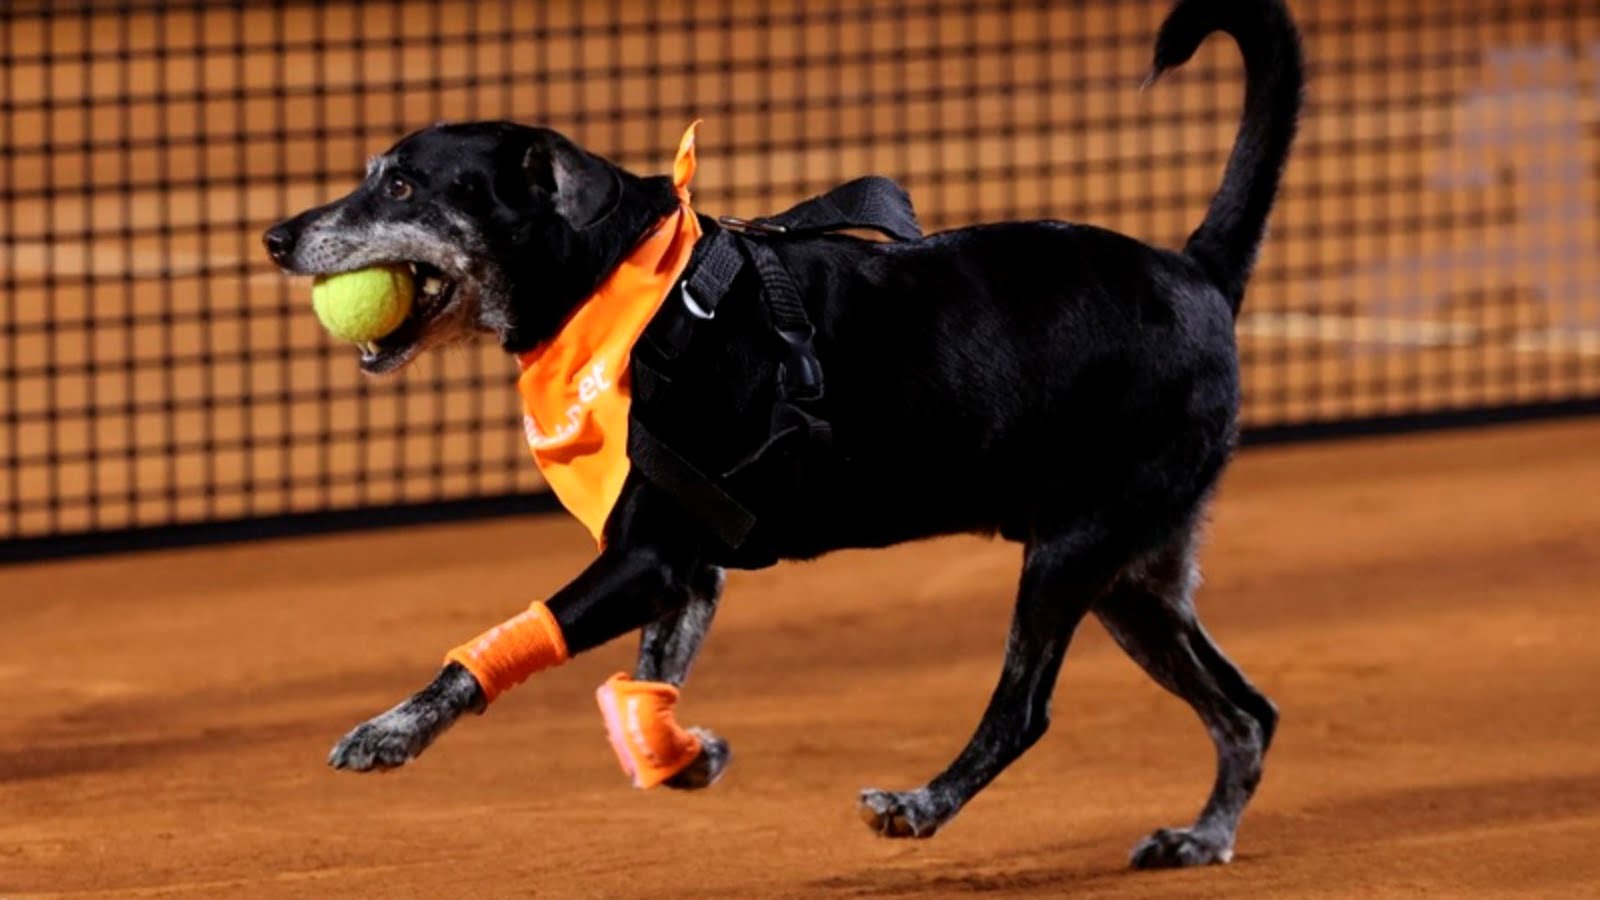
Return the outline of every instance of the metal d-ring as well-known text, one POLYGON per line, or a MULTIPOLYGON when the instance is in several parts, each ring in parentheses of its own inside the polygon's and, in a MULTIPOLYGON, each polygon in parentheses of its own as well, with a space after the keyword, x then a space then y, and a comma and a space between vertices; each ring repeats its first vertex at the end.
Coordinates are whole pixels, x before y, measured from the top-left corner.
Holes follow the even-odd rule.
POLYGON ((680 285, 684 306, 692 317, 703 320, 710 320, 714 318, 714 311, 705 309, 693 296, 689 291, 687 280, 680 285))

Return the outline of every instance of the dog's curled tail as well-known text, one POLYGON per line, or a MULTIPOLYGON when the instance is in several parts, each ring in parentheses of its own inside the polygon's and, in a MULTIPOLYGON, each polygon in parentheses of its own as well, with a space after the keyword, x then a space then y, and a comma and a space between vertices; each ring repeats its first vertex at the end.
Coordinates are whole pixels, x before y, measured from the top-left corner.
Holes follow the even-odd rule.
POLYGON ((1187 241, 1183 252, 1201 265, 1220 288, 1237 316, 1295 133, 1303 98, 1304 73, 1299 34, 1282 0, 1179 0, 1160 28, 1155 45, 1154 62, 1146 86, 1169 69, 1187 62, 1208 35, 1219 30, 1232 35, 1240 47, 1246 71, 1246 92, 1240 128, 1219 187, 1200 226, 1187 241))

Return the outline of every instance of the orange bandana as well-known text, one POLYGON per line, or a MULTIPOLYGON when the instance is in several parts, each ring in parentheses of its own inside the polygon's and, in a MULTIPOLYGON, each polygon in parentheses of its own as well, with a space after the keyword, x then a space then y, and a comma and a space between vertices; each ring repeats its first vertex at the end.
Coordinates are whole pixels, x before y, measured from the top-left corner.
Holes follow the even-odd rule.
POLYGON ((683 134, 675 160, 672 179, 681 202, 569 317, 553 340, 517 357, 523 371, 518 380, 528 444, 543 477, 562 504, 603 544, 603 529, 631 467, 626 451, 630 401, 629 363, 632 348, 682 275, 702 231, 689 203, 689 183, 695 173, 695 121, 683 134))

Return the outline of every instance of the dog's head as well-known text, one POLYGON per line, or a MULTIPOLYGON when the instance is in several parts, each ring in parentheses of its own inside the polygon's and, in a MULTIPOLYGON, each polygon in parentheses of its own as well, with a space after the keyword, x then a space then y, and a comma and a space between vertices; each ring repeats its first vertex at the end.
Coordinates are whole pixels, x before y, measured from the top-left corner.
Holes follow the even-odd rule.
POLYGON ((654 222, 676 206, 669 177, 640 178, 585 150, 551 130, 498 122, 437 126, 412 134, 369 163, 365 179, 350 195, 272 226, 263 236, 270 256, 287 273, 302 275, 336 274, 379 264, 409 264, 414 271, 418 298, 401 328, 362 351, 360 367, 373 375, 397 370, 428 347, 491 333, 508 352, 524 352, 552 336, 571 310, 590 293, 654 222))

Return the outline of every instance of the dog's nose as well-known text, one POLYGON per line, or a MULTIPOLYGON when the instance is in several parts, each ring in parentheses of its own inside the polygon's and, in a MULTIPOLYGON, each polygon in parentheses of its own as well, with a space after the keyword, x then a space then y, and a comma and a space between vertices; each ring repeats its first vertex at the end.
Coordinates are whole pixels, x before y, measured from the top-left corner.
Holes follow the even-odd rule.
POLYGON ((289 229, 282 223, 267 230, 263 236, 263 242, 271 258, 277 263, 282 264, 293 249, 294 239, 289 229))

